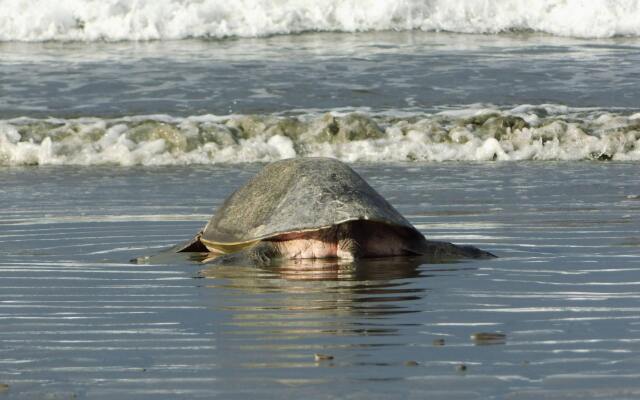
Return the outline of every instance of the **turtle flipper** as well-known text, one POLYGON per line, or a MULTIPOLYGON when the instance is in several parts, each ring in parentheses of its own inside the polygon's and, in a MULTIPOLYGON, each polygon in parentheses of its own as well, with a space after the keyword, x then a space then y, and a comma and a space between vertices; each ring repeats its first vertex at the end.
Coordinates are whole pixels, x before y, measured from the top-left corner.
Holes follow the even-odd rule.
POLYGON ((213 261, 214 264, 227 265, 250 265, 263 266, 271 264, 273 260, 282 256, 279 250, 272 242, 266 241, 262 241, 250 247, 234 253, 227 254, 217 257, 213 261))
POLYGON ((480 259, 497 258, 494 254, 484 251, 476 247, 468 245, 456 245, 448 242, 438 241, 426 241, 426 242, 422 250, 423 255, 434 260, 441 260, 461 258, 471 258, 480 259))
POLYGON ((484 259, 497 258, 497 256, 490 252, 485 251, 474 246, 466 245, 456 245, 459 249, 464 255, 464 256, 469 258, 484 259))

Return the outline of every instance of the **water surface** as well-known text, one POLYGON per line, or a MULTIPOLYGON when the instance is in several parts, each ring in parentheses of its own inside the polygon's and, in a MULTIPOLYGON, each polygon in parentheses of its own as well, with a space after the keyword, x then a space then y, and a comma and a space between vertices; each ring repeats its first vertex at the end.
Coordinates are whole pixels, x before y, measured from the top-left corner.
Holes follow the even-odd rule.
POLYGON ((331 33, 313 33, 256 39, 196 40, 109 43, 91 42, 0 43, 0 83, 3 89, 0 98, 0 118, 28 117, 54 117, 146 115, 163 113, 178 116, 208 114, 225 115, 233 113, 256 114, 286 113, 302 109, 327 110, 347 107, 377 110, 434 110, 480 103, 508 106, 551 103, 582 107, 638 109, 637 100, 640 88, 637 84, 640 43, 637 37, 591 40, 555 37, 542 34, 464 35, 411 31, 407 32, 331 33))
POLYGON ((637 271, 640 241, 640 183, 637 165, 625 163, 445 163, 437 164, 357 164, 356 169, 428 237, 475 245, 501 256, 497 260, 428 265, 393 259, 350 264, 307 263, 269 267, 208 267, 180 256, 152 259, 150 264, 131 264, 129 258, 155 253, 196 233, 224 197, 259 169, 259 165, 134 168, 20 167, 1 170, 3 208, 0 213, 0 383, 10 384, 8 397, 76 396, 80 398, 245 398, 249 397, 410 398, 633 398, 639 396, 640 277, 637 271), (503 344, 480 345, 469 337, 477 332, 503 332, 507 338, 503 344), (332 360, 315 360, 314 353, 333 356, 332 360))

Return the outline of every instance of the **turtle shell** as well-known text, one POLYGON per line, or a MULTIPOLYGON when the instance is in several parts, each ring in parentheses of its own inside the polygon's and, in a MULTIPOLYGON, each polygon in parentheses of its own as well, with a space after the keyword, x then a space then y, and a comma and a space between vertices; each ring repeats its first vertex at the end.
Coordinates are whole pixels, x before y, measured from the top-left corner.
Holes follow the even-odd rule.
POLYGON ((209 250, 225 252, 236 251, 256 241, 286 233, 309 231, 326 228, 349 221, 366 220, 407 228, 417 233, 416 229, 358 174, 346 164, 335 159, 327 158, 295 158, 275 162, 267 165, 253 178, 227 198, 202 231, 200 239, 209 250))

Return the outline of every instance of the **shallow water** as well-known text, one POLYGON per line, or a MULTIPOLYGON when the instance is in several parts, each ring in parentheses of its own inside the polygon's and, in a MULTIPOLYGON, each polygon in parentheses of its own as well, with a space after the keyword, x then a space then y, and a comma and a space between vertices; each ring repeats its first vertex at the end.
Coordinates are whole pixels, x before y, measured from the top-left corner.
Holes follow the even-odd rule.
POLYGON ((640 62, 640 41, 637 37, 591 40, 555 37, 542 34, 466 35, 409 31, 410 32, 316 33, 255 39, 201 40, 108 43, 98 42, 55 42, 33 43, 0 42, 0 83, 4 87, 0 102, 0 118, 53 116, 59 118, 84 116, 105 117, 164 113, 176 116, 208 114, 225 115, 233 113, 254 114, 286 113, 298 110, 328 110, 348 107, 375 110, 409 110, 430 111, 479 103, 507 106, 552 103, 583 107, 638 109, 637 99, 640 92, 636 65, 640 62))
POLYGON ((76 396, 80 398, 245 397, 410 398, 634 398, 639 396, 640 275, 636 272, 640 255, 640 167, 630 163, 544 163, 356 164, 355 168, 428 237, 475 245, 501 256, 495 260, 417 266, 402 260, 380 260, 352 265, 303 264, 266 268, 207 267, 180 256, 152 259, 150 264, 131 264, 129 258, 157 253, 197 232, 225 196, 259 169, 259 165, 138 168, 20 167, 0 170, 2 206, 0 218, 0 383, 9 384, 8 397, 76 396), (469 336, 479 332, 501 332, 507 335, 504 344, 476 344, 469 336), (333 356, 333 360, 314 360, 315 353, 333 356))

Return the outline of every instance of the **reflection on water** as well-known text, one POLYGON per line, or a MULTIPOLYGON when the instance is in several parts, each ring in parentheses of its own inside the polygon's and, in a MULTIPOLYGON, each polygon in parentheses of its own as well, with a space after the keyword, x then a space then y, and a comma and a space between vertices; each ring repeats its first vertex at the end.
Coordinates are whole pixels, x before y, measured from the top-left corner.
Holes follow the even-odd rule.
MULTIPOLYGON (((335 258, 319 259, 300 259, 284 260, 274 265, 260 268, 234 266, 228 267, 216 266, 202 270, 202 276, 210 278, 220 277, 231 278, 242 270, 246 275, 248 270, 256 270, 268 275, 286 280, 301 281, 384 281, 421 276, 417 269, 420 264, 420 259, 409 257, 389 257, 383 258, 352 260, 347 260, 335 258)), ((253 272, 248 275, 255 275, 253 272)))
POLYGON ((428 288, 415 284, 417 279, 427 279, 434 272, 454 272, 466 269, 463 264, 440 264, 436 270, 433 265, 429 270, 422 269, 418 258, 394 258, 351 261, 335 259, 318 259, 290 260, 268 267, 211 266, 201 271, 199 275, 211 281, 205 284, 209 289, 229 291, 244 297, 241 305, 227 304, 223 308, 234 313, 232 325, 243 328, 236 334, 264 334, 270 336, 297 334, 314 335, 390 335, 398 333, 398 327, 391 325, 386 326, 381 320, 398 314, 420 312, 415 302, 428 294, 428 288), (355 320, 359 316, 376 322, 355 320), (318 320, 316 324, 309 323, 313 318, 318 320))
POLYGON ((389 359, 372 361, 362 354, 338 357, 335 353, 370 348, 406 346, 404 340, 393 339, 407 334, 407 329, 417 329, 422 323, 410 315, 423 312, 429 291, 429 278, 435 274, 451 275, 476 269, 464 263, 438 264, 422 264, 418 258, 398 257, 349 261, 337 259, 315 259, 289 260, 267 267, 209 265, 198 274, 206 279, 204 285, 210 291, 212 311, 226 315, 224 329, 218 331, 218 338, 231 345, 235 356, 222 361, 226 367, 257 368, 291 368, 336 365, 402 365, 413 360, 407 355, 389 359))

